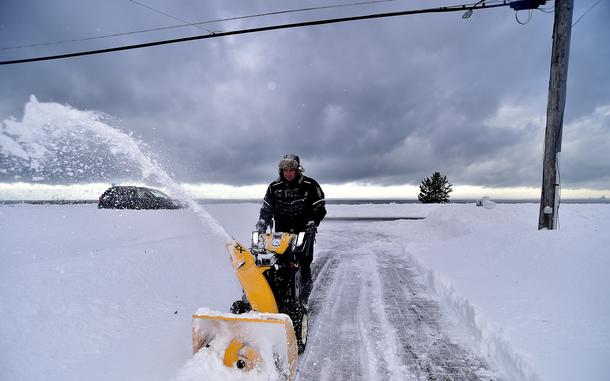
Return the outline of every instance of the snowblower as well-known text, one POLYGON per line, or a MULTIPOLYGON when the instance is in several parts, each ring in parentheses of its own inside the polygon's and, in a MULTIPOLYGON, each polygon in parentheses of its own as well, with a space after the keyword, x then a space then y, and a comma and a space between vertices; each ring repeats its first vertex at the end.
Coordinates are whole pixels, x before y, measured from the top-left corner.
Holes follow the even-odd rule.
POLYGON ((300 270, 298 258, 313 244, 313 234, 302 232, 297 234, 285 233, 266 233, 252 232, 252 247, 248 250, 235 240, 227 244, 232 265, 244 292, 242 299, 233 303, 230 313, 222 313, 201 309, 193 316, 192 341, 194 354, 203 350, 215 352, 221 359, 225 366, 243 370, 245 372, 255 369, 272 369, 282 379, 292 379, 295 375, 298 356, 305 348, 307 337, 308 316, 306 308, 301 301, 300 288, 300 270))

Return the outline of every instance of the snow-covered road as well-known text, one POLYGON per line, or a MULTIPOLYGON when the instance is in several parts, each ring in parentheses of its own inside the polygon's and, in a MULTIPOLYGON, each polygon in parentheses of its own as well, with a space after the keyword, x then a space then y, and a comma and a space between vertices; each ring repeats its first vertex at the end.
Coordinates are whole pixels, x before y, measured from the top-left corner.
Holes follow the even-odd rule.
POLYGON ((473 353, 457 344, 450 336, 451 323, 444 317, 439 304, 418 278, 401 252, 396 238, 384 233, 370 231, 370 223, 337 222, 326 224, 318 239, 315 262, 313 267, 315 283, 310 303, 311 323, 308 346, 300 360, 297 380, 484 380, 498 380, 485 363, 473 353))

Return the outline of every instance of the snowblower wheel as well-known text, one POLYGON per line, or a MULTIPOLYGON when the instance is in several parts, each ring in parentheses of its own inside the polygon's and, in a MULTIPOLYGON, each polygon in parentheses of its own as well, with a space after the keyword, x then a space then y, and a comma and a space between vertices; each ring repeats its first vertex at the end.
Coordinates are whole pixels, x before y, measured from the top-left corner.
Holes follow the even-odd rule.
POLYGON ((302 317, 299 331, 300 333, 297 340, 298 352, 300 355, 304 352, 307 341, 308 327, 308 316, 306 312, 305 311, 302 317))
POLYGON ((293 307, 291 316, 293 323, 296 338, 297 342, 298 354, 302 354, 305 349, 307 341, 308 327, 308 315, 306 307, 300 304, 293 307))
POLYGON ((249 303, 246 301, 240 300, 236 300, 238 301, 233 302, 232 307, 231 305, 230 311, 235 314, 242 314, 251 311, 251 307, 249 303))

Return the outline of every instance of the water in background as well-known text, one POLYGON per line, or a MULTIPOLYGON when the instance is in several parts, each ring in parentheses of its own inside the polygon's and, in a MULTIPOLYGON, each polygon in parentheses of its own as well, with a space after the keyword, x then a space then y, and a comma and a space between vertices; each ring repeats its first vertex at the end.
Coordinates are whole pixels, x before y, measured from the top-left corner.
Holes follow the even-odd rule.
POLYGON ((108 124, 109 116, 93 111, 81 111, 68 106, 52 103, 40 103, 33 95, 26 105, 22 121, 7 118, 0 126, 0 178, 11 178, 18 181, 51 183, 64 182, 72 183, 101 181, 111 182, 117 174, 123 176, 138 177, 148 183, 160 184, 174 196, 184 201, 199 217, 202 223, 226 242, 231 241, 230 237, 218 222, 196 201, 185 192, 151 156, 145 152, 145 145, 133 137, 108 124))

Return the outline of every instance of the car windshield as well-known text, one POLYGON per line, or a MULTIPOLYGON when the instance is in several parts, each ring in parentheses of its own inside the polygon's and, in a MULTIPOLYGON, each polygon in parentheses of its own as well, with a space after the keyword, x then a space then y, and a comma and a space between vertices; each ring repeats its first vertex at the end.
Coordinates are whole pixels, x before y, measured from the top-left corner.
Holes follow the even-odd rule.
POLYGON ((169 198, 169 196, 168 196, 162 192, 158 190, 154 189, 149 189, 150 192, 155 196, 161 198, 169 198))

